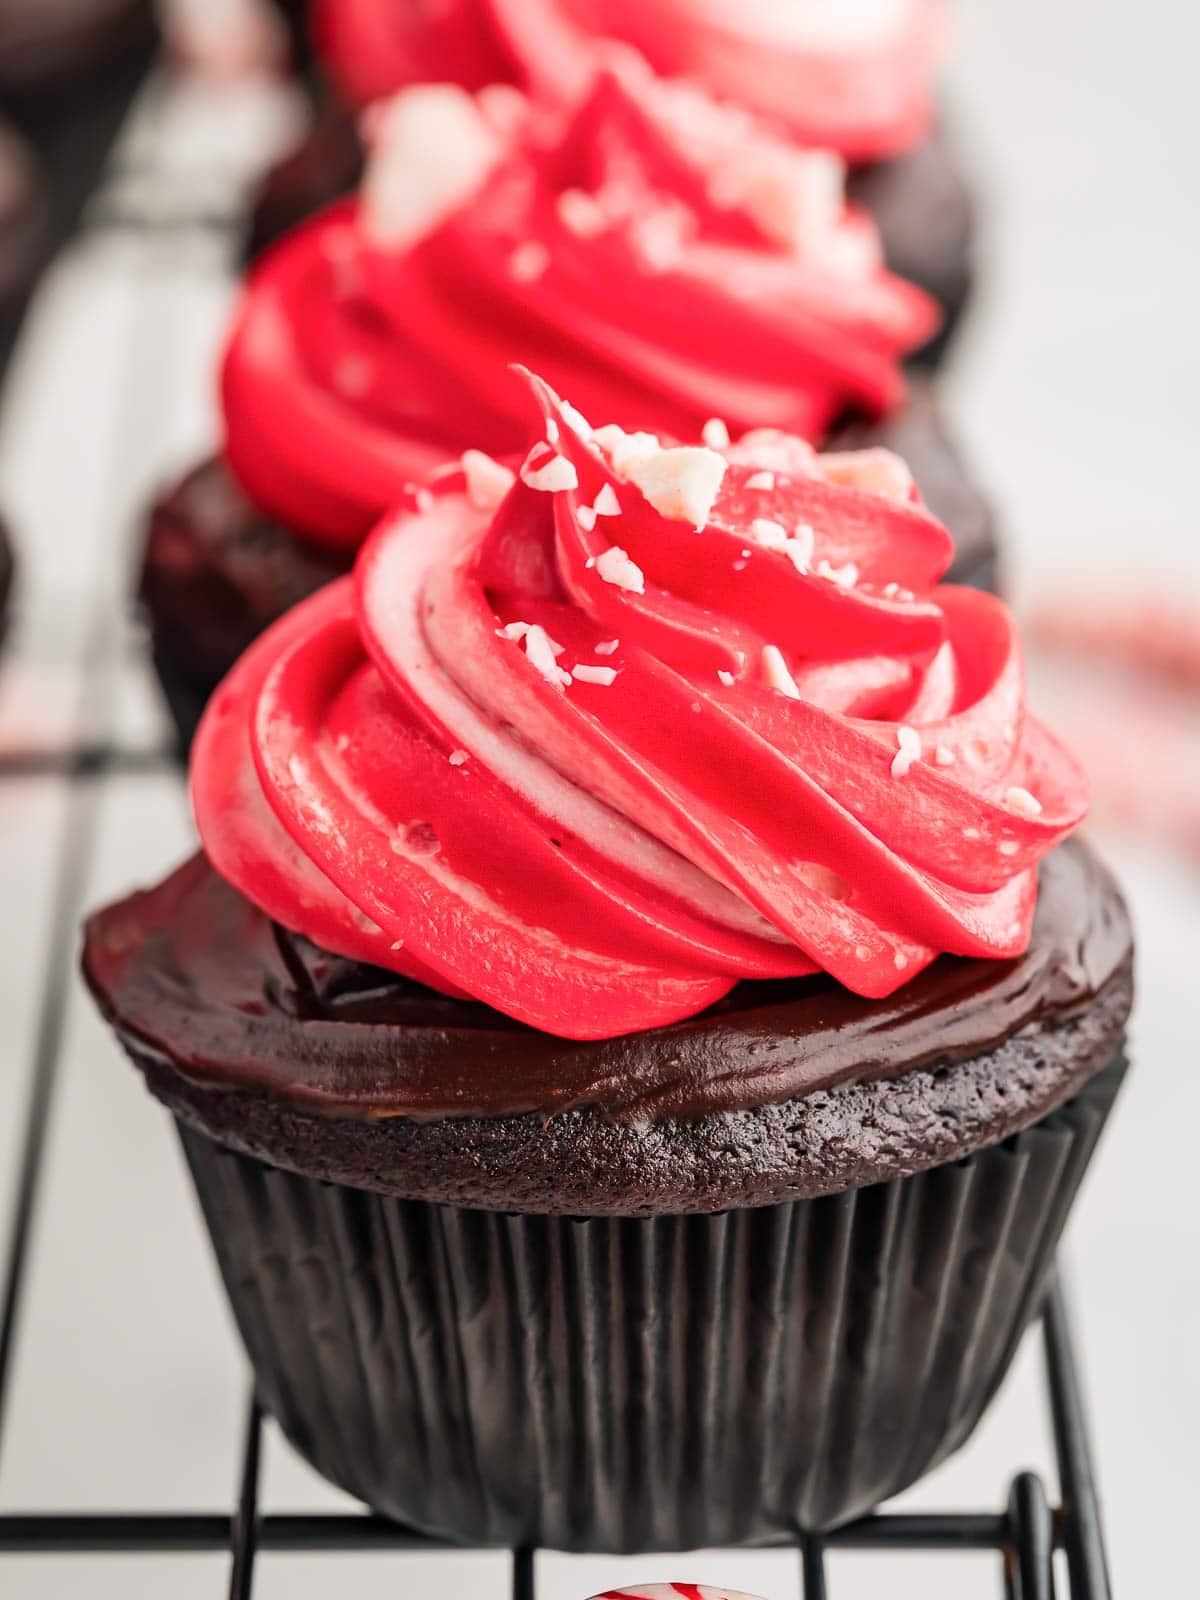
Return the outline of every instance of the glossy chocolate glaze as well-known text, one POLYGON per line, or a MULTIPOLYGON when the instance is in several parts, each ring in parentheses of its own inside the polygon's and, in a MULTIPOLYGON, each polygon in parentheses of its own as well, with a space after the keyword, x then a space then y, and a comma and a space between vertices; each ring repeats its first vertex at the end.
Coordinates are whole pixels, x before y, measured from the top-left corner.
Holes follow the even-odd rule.
POLYGON ((1114 880, 1084 845, 1072 841, 1046 862, 1034 937, 1026 956, 1007 962, 943 958, 885 1002, 860 999, 824 978, 743 984, 705 1015, 667 1028, 606 1041, 578 1043, 533 1031, 477 1003, 449 1000, 393 975, 329 955, 278 928, 217 877, 201 855, 193 858, 162 884, 97 914, 89 923, 84 965, 99 1002, 127 1043, 201 1086, 266 1093, 302 1110, 348 1118, 502 1118, 592 1108, 615 1120, 693 1119, 795 1100, 846 1084, 896 1078, 915 1069, 978 1057, 1025 1030, 1056 1026, 1079 1014, 1129 969, 1132 932, 1114 880))

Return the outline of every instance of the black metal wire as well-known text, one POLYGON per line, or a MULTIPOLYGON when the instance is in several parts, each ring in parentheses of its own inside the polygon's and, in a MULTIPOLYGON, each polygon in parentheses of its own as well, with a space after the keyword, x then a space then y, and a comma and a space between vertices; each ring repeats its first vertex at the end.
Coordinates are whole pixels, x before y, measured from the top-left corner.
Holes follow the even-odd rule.
POLYGON ((232 1556, 229 1591, 230 1600, 251 1600, 259 1533, 258 1499, 261 1458, 262 1411, 253 1395, 249 1405, 245 1435, 238 1505, 232 1532, 232 1556))
POLYGON ((804 1540, 801 1549, 801 1566, 803 1600, 826 1600, 827 1594, 824 1554, 824 1543, 821 1538, 813 1536, 804 1540))
POLYGON ((1111 1589, 1099 1497, 1079 1374, 1065 1300, 1058 1280, 1051 1284, 1043 1316, 1043 1333, 1047 1381, 1053 1424, 1062 1506, 1059 1516, 1061 1540, 1067 1556, 1072 1595, 1086 1596, 1088 1600, 1111 1600, 1111 1589))

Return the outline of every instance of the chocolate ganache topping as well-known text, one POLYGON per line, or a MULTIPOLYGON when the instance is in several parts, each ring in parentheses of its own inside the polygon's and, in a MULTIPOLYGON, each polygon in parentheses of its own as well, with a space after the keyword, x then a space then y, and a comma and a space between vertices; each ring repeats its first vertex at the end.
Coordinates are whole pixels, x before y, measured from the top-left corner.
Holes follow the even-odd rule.
POLYGON ((503 1118, 589 1108, 620 1120, 700 1117, 794 1100, 845 1084, 897 1078, 915 1068, 973 1059, 1022 1030, 1051 1029, 1071 1020, 1129 974, 1131 937, 1127 913, 1113 879, 1084 844, 1071 840, 1044 862, 1034 934, 1026 954, 1005 962, 944 957, 885 1001, 861 999, 824 977, 743 984, 699 1017, 656 1030, 603 1041, 570 1041, 525 1027, 481 1004, 442 996, 394 974, 328 953, 271 922, 196 856, 162 884, 97 914, 89 928, 85 967, 101 1005, 136 1056, 157 1060, 202 1088, 262 1092, 298 1109, 337 1117, 429 1119, 452 1117, 503 1118))

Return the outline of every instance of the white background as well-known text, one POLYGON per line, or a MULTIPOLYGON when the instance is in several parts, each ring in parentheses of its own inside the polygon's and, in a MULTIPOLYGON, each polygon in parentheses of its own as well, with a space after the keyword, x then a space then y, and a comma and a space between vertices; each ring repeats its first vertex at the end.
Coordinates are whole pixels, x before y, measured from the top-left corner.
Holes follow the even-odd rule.
MULTIPOLYGON (((976 0, 964 6, 953 103, 989 198, 985 293, 949 384, 964 433, 1003 505, 1019 595, 1094 577, 1200 589, 1196 486, 1198 323, 1196 11, 1174 0, 1129 4, 976 0)), ((246 1376, 171 1132, 72 981, 62 1015, 64 1057, 0 1474, 0 1509, 227 1509, 234 1487, 246 1376)), ((209 363, 227 294, 219 239, 200 247, 194 234, 173 241, 99 237, 62 267, 44 295, 16 369, 0 434, 0 490, 25 558, 21 625, 0 670, 0 751, 63 744, 81 731, 109 732, 105 675, 111 672, 117 732, 127 742, 152 746, 162 729, 131 638, 81 675, 98 596, 119 613, 140 504, 163 472, 188 463, 211 434, 209 363)), ((1071 1227, 1070 1266, 1119 1593, 1182 1594, 1194 1569, 1193 1516, 1200 1479, 1200 1260, 1193 1131, 1200 1122, 1195 972, 1200 943, 1200 870, 1147 843, 1107 839, 1134 897, 1142 956, 1135 1072, 1071 1227)), ((93 791, 48 776, 0 785, 0 1200, 10 1198, 48 947, 69 966, 75 951, 55 938, 49 919, 70 808, 89 816, 93 791)), ((99 847, 75 898, 88 905, 155 877, 187 848, 188 821, 177 781, 145 772, 111 782, 94 798, 99 847)), ((1050 1467, 1035 1349, 1028 1349, 973 1444, 906 1498, 911 1505, 999 1507, 1017 1466, 1050 1467)), ((504 1594, 503 1558, 265 1558, 255 1592, 263 1597, 324 1595, 332 1583, 357 1596, 504 1594)), ((15 1597, 218 1596, 227 1581, 222 1559, 127 1559, 0 1560, 0 1590, 15 1597)), ((793 1558, 737 1553, 626 1562, 542 1559, 545 1600, 574 1600, 613 1583, 668 1577, 735 1584, 783 1600, 799 1593, 793 1558)), ((835 1597, 997 1594, 993 1557, 832 1558, 835 1597)), ((171 139, 153 138, 141 158, 190 193, 212 177, 207 118, 191 103, 170 113, 171 139)), ((340 1501, 271 1437, 265 1499, 271 1510, 329 1506, 340 1501)), ((223 107, 226 160, 236 159, 259 110, 223 107)), ((1041 674, 1046 694, 1059 694, 1052 667, 1041 674)))

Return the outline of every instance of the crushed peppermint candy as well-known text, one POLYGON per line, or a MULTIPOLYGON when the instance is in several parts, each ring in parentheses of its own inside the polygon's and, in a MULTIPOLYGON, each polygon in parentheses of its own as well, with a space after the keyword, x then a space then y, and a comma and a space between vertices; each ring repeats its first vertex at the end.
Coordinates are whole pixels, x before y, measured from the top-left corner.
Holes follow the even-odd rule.
POLYGON ((762 664, 764 679, 769 687, 792 699, 799 700, 801 696, 780 649, 773 645, 766 645, 762 651, 762 664))
POLYGON ((799 524, 783 549, 800 574, 807 574, 810 569, 814 552, 815 538, 814 530, 808 524, 799 524))
POLYGON ((1012 786, 1005 792, 1005 805, 1010 809, 1031 818, 1041 815, 1043 811, 1043 805, 1028 789, 1018 786, 1012 786))
POLYGON ((533 449, 523 465, 520 474, 522 482, 532 489, 545 492, 557 492, 576 489, 578 485, 578 475, 574 464, 565 457, 553 452, 547 454, 545 445, 539 444, 533 449), (541 465, 534 466, 535 456, 541 465))
POLYGON ((597 517, 594 507, 580 506, 576 510, 576 519, 581 528, 589 532, 595 529, 597 517))
POLYGON ((361 192, 366 229, 377 242, 393 250, 409 246, 430 232, 441 220, 471 196, 503 154, 503 142, 489 125, 474 98, 461 88, 445 84, 427 84, 408 87, 374 110, 371 148, 361 192))
POLYGON ((620 515, 621 511, 620 501, 610 483, 602 486, 596 497, 592 508, 598 517, 602 516, 606 517, 620 515))
POLYGON ((557 214, 563 226, 580 238, 594 238, 605 232, 609 225, 609 220, 602 206, 595 196, 577 188, 570 188, 560 193, 557 203, 557 214))
POLYGON ((817 575, 834 583, 841 588, 849 590, 854 587, 859 578, 859 567, 853 562, 848 562, 840 567, 836 567, 823 557, 816 565, 815 570, 817 575))
POLYGON ((560 667, 557 660, 565 648, 552 639, 541 625, 515 622, 498 631, 505 637, 522 643, 528 660, 546 681, 559 688, 566 688, 572 681, 571 674, 560 667))
POLYGON ((750 490, 771 491, 776 487, 776 475, 769 471, 756 471, 746 481, 745 487, 750 490))
POLYGON ((595 654, 602 656, 611 656, 618 650, 620 642, 618 638, 610 640, 598 642, 595 646, 595 654))
POLYGON ((766 549, 781 549, 786 545, 788 538, 787 530, 777 522, 766 519, 758 518, 751 521, 750 530, 755 542, 766 549))
POLYGON ((468 761, 469 757, 469 753, 465 750, 457 749, 449 755, 449 764, 453 767, 460 767, 468 761))
POLYGON ((685 447, 658 449, 654 454, 631 462, 624 475, 640 490, 647 501, 663 516, 671 520, 686 521, 698 529, 705 526, 719 493, 727 467, 724 457, 706 447, 685 447))
POLYGON ((543 276, 549 267, 551 258, 548 249, 538 241, 530 240, 519 246, 509 258, 508 269, 511 277, 517 282, 526 283, 535 281, 543 276))
POLYGON ((735 681, 734 675, 730 672, 724 669, 717 669, 717 677, 720 683, 725 687, 732 687, 735 681))
POLYGON ((577 663, 572 670, 574 678, 579 681, 602 686, 609 686, 616 680, 617 672, 614 668, 577 663))
POLYGON ((722 450, 728 448, 731 443, 731 439, 728 428, 724 420, 718 417, 713 417, 706 422, 701 431, 701 436, 704 444, 714 450, 722 450))
POLYGON ((433 509, 434 497, 432 491, 426 487, 418 488, 414 498, 417 510, 424 515, 433 509))
POLYGON ((608 454, 613 471, 621 478, 628 478, 628 468, 635 462, 659 453, 663 446, 656 435, 646 432, 627 432, 614 423, 593 430, 592 439, 608 454))
POLYGON ((593 559, 598 576, 605 582, 630 593, 645 594, 644 574, 623 549, 617 546, 611 546, 593 559))
POLYGON ((904 779, 913 765, 921 760, 922 746, 920 734, 910 726, 902 725, 897 728, 897 739, 898 749, 891 766, 891 776, 896 779, 904 779))
POLYGON ((471 504, 480 510, 494 510, 503 500, 515 483, 515 474, 510 469, 482 451, 470 449, 463 453, 461 460, 466 482, 467 495, 471 504))

